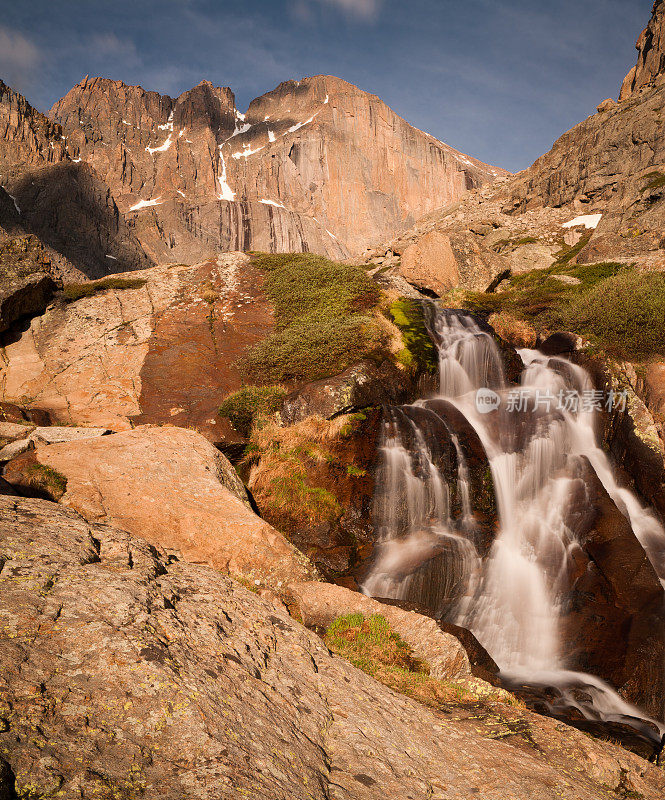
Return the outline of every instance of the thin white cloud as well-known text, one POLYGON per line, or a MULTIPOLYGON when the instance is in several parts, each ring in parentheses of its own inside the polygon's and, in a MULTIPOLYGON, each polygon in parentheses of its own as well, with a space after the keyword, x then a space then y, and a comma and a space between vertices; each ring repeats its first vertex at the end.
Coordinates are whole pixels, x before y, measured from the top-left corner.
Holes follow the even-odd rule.
POLYGON ((0 74, 10 85, 20 90, 29 84, 34 72, 39 66, 42 60, 41 52, 27 37, 17 31, 0 25, 0 74))
POLYGON ((126 39, 121 39, 113 33, 105 33, 92 36, 89 42, 86 46, 90 53, 97 55, 99 57, 109 56, 136 59, 137 57, 137 51, 133 41, 126 39))
MULTIPOLYGON (((383 0, 315 0, 320 4, 339 10, 347 17, 369 22, 374 22, 378 18, 382 6, 383 0)), ((293 9, 298 17, 304 20, 309 20, 311 17, 310 12, 312 0, 296 0, 293 9)))

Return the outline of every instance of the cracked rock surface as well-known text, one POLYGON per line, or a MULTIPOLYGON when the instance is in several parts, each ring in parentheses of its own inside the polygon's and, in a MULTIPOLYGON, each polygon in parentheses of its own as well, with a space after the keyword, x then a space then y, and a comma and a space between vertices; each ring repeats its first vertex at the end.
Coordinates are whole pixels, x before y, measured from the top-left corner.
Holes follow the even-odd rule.
POLYGON ((461 707, 435 712, 384 687, 326 650, 321 641, 282 611, 213 570, 172 560, 148 544, 114 528, 86 522, 74 512, 41 499, 0 498, 0 779, 5 796, 27 798, 114 798, 307 800, 460 799, 505 800, 509 798, 591 800, 632 796, 662 798, 665 786, 663 773, 643 760, 608 743, 600 743, 557 722, 506 705, 467 711, 461 707))

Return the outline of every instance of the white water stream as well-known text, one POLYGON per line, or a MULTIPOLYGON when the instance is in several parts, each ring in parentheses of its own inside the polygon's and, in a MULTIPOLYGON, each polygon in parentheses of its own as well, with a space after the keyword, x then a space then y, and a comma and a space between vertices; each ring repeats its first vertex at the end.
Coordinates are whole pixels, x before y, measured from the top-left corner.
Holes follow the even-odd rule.
POLYGON ((379 553, 362 589, 370 595, 405 599, 413 594, 414 581, 448 580, 440 572, 423 576, 416 569, 443 548, 454 556, 455 587, 430 587, 430 595, 454 596, 454 621, 472 631, 498 664, 503 674, 513 679, 561 686, 583 683, 593 698, 594 713, 600 720, 643 715, 597 677, 566 671, 565 648, 561 633, 562 613, 570 589, 576 554, 582 553, 568 512, 587 488, 584 478, 589 462, 603 486, 631 526, 662 582, 665 578, 665 532, 654 514, 640 503, 632 492, 619 486, 609 460, 596 442, 594 408, 581 400, 593 396, 593 384, 584 369, 562 358, 549 358, 534 350, 519 351, 525 366, 519 388, 528 410, 514 409, 516 391, 508 388, 497 343, 469 317, 457 312, 435 311, 431 325, 440 356, 440 397, 452 404, 475 430, 488 456, 500 526, 488 554, 480 558, 469 534, 472 525, 467 468, 456 438, 458 480, 462 517, 453 521, 448 483, 435 464, 434 443, 424 430, 417 413, 429 405, 423 400, 410 407, 392 408, 384 429, 381 465, 375 498, 375 518, 378 527, 379 553), (477 409, 477 390, 492 389, 501 406, 489 414, 477 409), (568 408, 558 408, 560 398, 568 398, 568 408), (569 398, 581 398, 576 410, 569 398))

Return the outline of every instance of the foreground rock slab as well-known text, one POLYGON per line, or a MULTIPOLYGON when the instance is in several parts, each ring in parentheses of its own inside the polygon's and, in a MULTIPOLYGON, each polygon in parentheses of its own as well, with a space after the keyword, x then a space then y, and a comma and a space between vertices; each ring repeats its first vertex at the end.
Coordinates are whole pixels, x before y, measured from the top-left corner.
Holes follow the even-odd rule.
POLYGON ((612 745, 593 740, 554 721, 516 709, 494 710, 491 723, 476 712, 471 720, 438 714, 384 687, 327 651, 319 639, 277 608, 213 570, 173 560, 150 545, 110 526, 88 523, 72 511, 43 500, 0 498, 0 623, 3 633, 0 639, 0 790, 6 797, 117 798, 228 800, 247 797, 275 800, 383 800, 386 794, 410 800, 527 799, 609 800, 633 795, 655 800, 665 792, 665 775, 643 760, 612 745))
POLYGON ((243 485, 230 463, 200 435, 187 429, 172 427, 144 426, 132 431, 95 438, 40 446, 7 464, 3 476, 20 491, 30 486, 41 465, 66 480, 66 491, 55 498, 93 522, 110 523, 158 545, 180 551, 186 560, 204 563, 246 579, 272 585, 294 580, 306 580, 314 574, 307 561, 273 528, 252 511, 243 485))

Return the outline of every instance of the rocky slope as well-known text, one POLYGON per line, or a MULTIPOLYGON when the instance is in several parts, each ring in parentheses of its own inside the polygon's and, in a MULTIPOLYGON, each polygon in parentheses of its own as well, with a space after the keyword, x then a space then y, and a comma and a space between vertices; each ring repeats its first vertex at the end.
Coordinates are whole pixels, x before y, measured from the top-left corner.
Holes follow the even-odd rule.
POLYGON ((665 103, 665 57, 662 31, 665 3, 656 1, 651 22, 638 41, 639 60, 620 93, 620 102, 604 100, 594 114, 557 139, 551 150, 518 175, 477 191, 460 202, 423 217, 414 228, 369 254, 369 259, 382 266, 401 269, 407 280, 441 294, 456 285, 483 290, 500 274, 550 266, 557 252, 581 241, 577 262, 620 261, 635 262, 647 269, 665 269, 665 243, 661 235, 665 218, 665 141, 661 114, 665 103))
MULTIPOLYGON (((99 277, 118 271, 124 271, 149 266, 151 262, 121 216, 108 188, 90 167, 70 158, 67 145, 60 126, 32 108, 26 99, 0 81, 0 206, 0 247, 18 237, 34 234, 41 243, 44 256, 51 264, 54 273, 71 277, 99 277)), ((12 277, 3 275, 3 284, 12 277)))
POLYGON ((62 124, 70 154, 91 164, 109 185, 119 207, 148 252, 159 262, 196 261, 219 250, 310 251, 336 257, 354 254, 409 225, 426 211, 459 198, 468 190, 504 173, 456 151, 408 124, 377 98, 336 77, 321 76, 288 82, 253 101, 244 115, 237 110, 233 92, 204 81, 176 99, 103 78, 85 79, 53 106, 49 115, 62 124))
POLYGON ((63 798, 161 797, 235 798, 245 796, 311 800, 371 800, 391 795, 408 798, 465 798, 549 800, 554 795, 571 800, 593 800, 638 797, 654 800, 665 791, 662 771, 608 743, 600 744, 558 722, 500 704, 460 706, 431 710, 388 689, 339 658, 332 657, 320 640, 281 610, 210 569, 180 562, 115 528, 84 522, 78 515, 42 500, 0 498, 2 662, 0 786, 6 797, 46 797, 56 792, 63 798))

